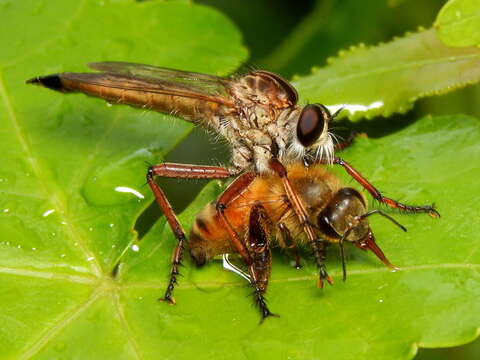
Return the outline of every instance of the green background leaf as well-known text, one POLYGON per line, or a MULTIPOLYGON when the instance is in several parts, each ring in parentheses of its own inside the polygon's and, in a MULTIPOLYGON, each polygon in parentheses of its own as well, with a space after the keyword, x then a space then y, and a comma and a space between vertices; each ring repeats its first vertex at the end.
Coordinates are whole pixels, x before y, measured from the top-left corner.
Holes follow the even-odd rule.
POLYGON ((320 69, 315 69, 311 75, 297 78, 293 83, 298 90, 301 97, 309 102, 320 102, 334 109, 345 107, 343 113, 353 120, 378 116, 390 116, 396 112, 405 112, 412 108, 414 102, 421 97, 443 94, 454 89, 477 82, 480 78, 480 48, 448 48, 439 41, 434 30, 428 30, 400 38, 376 47, 356 46, 347 51, 340 52, 339 57, 331 59, 329 65, 320 69))
POLYGON ((480 0, 451 0, 440 11, 435 22, 434 26, 437 30, 439 38, 448 46, 466 47, 467 46, 480 46, 480 0))
MULTIPOLYGON (((476 183, 480 170, 474 159, 478 158, 479 120, 468 116, 427 117, 395 131, 387 122, 360 123, 365 131, 381 138, 360 139, 343 155, 387 195, 408 202, 437 203, 443 218, 434 220, 424 215, 393 215, 410 230, 405 235, 383 219, 372 218, 372 227, 387 256, 404 270, 391 274, 371 255, 348 247, 348 281, 342 284, 338 255, 333 247, 327 264, 337 283, 322 292, 315 287, 316 272, 308 255, 301 270, 292 269, 286 256, 278 250, 274 255, 274 268, 268 296, 270 307, 282 317, 261 324, 244 281, 214 262, 199 271, 187 259, 176 295, 179 305, 172 307, 158 302, 166 284, 171 252, 176 241, 161 218, 139 244, 132 229, 137 218, 151 202, 149 190, 144 185, 145 162, 159 162, 189 131, 191 126, 179 120, 122 106, 108 107, 104 102, 79 95, 65 96, 23 84, 28 77, 66 70, 84 70, 83 64, 90 61, 113 60, 136 61, 210 73, 227 74, 247 58, 238 32, 229 20, 212 9, 183 2, 134 2, 125 0, 105 2, 85 1, 56 4, 27 2, 1 2, 1 17, 6 29, 16 29, 15 36, 0 30, 0 38, 5 45, 0 56, 0 138, 2 145, 0 180, 0 267, 1 305, 0 359, 45 358, 210 358, 214 357, 247 358, 352 358, 411 359, 417 346, 433 347, 460 344, 476 337, 479 321, 479 284, 478 217, 476 213, 476 183), (112 266, 125 249, 125 257, 117 279, 111 277, 112 266), (114 190, 122 185, 144 194, 144 199, 114 190)), ((187 229, 197 211, 220 192, 221 186, 213 181, 180 216, 187 229)), ((304 90, 303 100, 313 98, 315 88, 304 90)), ((348 186, 357 186, 338 170, 348 186)), ((183 192, 183 184, 177 184, 178 192, 183 192)))

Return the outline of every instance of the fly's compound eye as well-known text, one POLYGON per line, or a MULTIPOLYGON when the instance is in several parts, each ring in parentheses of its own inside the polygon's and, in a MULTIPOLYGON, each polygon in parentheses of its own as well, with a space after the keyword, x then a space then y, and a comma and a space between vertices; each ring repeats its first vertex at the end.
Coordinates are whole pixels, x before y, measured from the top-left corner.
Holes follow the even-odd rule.
POLYGON ((327 130, 331 115, 329 111, 325 106, 318 104, 312 104, 304 107, 300 115, 297 126, 297 138, 303 146, 308 147, 315 143, 321 135, 323 133, 327 130))

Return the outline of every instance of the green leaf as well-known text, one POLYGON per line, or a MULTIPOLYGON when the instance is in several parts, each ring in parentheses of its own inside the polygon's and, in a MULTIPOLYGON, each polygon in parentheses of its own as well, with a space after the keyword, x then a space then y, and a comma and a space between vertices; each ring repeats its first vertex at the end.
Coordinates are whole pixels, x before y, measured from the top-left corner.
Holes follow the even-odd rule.
POLYGON ((434 25, 437 31, 439 37, 446 45, 459 47, 476 46, 480 45, 480 0, 450 0, 444 6, 439 13, 434 25))
MULTIPOLYGON (((165 289, 174 239, 162 218, 139 244, 132 229, 137 217, 151 203, 151 196, 144 184, 145 161, 158 162, 188 131, 190 126, 165 116, 121 106, 109 107, 102 101, 79 95, 66 96, 23 84, 28 77, 64 70, 82 70, 81 64, 89 61, 112 60, 136 61, 225 75, 247 56, 234 26, 222 16, 209 8, 181 2, 92 1, 73 3, 2 2, 2 26, 16 29, 15 37, 0 30, 3 45, 0 57, 0 137, 2 147, 0 175, 0 320, 1 359, 94 359, 223 358, 263 358, 408 359, 418 346, 443 346, 463 343, 476 337, 480 315, 478 297, 480 293, 477 200, 479 120, 463 116, 425 118, 396 133, 377 139, 360 139, 342 155, 388 195, 407 202, 424 203, 436 202, 443 218, 434 220, 425 215, 394 216, 410 230, 406 235, 379 217, 370 220, 378 241, 390 259, 404 270, 391 274, 371 255, 348 247, 349 281, 342 283, 338 256, 332 248, 327 265, 337 284, 321 291, 315 287, 316 271, 307 255, 303 270, 293 270, 280 250, 274 254, 274 267, 268 297, 271 309, 282 316, 261 324, 246 283, 214 262, 197 270, 187 258, 176 294, 178 305, 174 307, 156 301, 165 289), (125 256, 117 278, 111 276, 113 264, 125 250, 125 256), (145 197, 118 191, 134 189, 145 197)), ((180 217, 187 229, 197 211, 220 192, 220 185, 213 181, 180 217)))
POLYGON ((480 49, 472 47, 468 48, 453 48, 443 45, 438 39, 434 30, 429 30, 406 36, 376 47, 367 47, 360 45, 339 53, 339 57, 331 59, 328 66, 314 70, 310 75, 297 78, 294 83, 302 99, 309 102, 320 102, 334 109, 345 106, 344 114, 355 120, 365 117, 370 118, 381 115, 388 116, 396 112, 405 112, 411 108, 416 100, 425 96, 438 95, 480 81, 480 49))
POLYGON ((122 106, 111 107, 103 101, 80 95, 66 96, 25 84, 25 80, 35 76, 64 71, 85 70, 85 62, 111 60, 134 61, 223 75, 231 72, 245 60, 247 52, 241 43, 241 36, 230 21, 213 9, 185 2, 137 2, 128 0, 40 2, 32 1, 0 1, 0 40, 3 44, 0 54, 0 134, 2 146, 0 177, 0 275, 2 284, 0 345, 2 358, 41 357, 42 350, 55 342, 56 356, 72 358, 84 350, 84 357, 124 358, 137 353, 130 340, 117 301, 116 285, 107 280, 113 264, 135 235, 132 229, 136 218, 149 204, 151 196, 145 184, 146 162, 157 162, 190 132, 191 125, 167 116, 122 106), (60 331, 64 327, 71 332, 62 343, 60 331), (93 323, 97 326, 93 334, 83 332, 93 323))

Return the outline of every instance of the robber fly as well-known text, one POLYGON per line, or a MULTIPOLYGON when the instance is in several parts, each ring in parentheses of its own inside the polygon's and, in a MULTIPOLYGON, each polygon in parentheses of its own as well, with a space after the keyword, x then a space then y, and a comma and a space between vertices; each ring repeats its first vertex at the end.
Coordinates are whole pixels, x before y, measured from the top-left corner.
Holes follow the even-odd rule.
MULTIPOLYGON (((218 254, 239 253, 244 263, 248 268, 247 274, 230 262, 229 267, 249 280, 254 290, 254 297, 263 319, 272 315, 266 304, 264 297, 267 288, 272 262, 270 248, 275 245, 288 250, 296 250, 297 246, 303 247, 311 244, 288 199, 281 177, 274 175, 257 176, 241 194, 231 201, 222 218, 217 215, 215 203, 210 203, 196 216, 190 233, 189 246, 190 253, 196 264, 200 267, 218 254), (240 240, 241 248, 235 247, 230 239, 233 231, 240 240)), ((404 227, 387 214, 380 210, 368 210, 366 200, 362 194, 353 188, 343 186, 338 178, 322 165, 316 165, 306 168, 300 164, 292 164, 287 167, 288 177, 304 206, 317 236, 323 240, 320 256, 325 257, 326 245, 332 243, 340 244, 344 281, 346 277, 345 258, 343 248, 344 242, 352 243, 362 250, 371 250, 388 268, 395 269, 377 244, 367 218, 374 214, 380 214, 405 231, 404 227)))
MULTIPOLYGON (((98 73, 63 73, 33 78, 27 82, 65 93, 80 92, 105 99, 111 103, 126 104, 175 115, 210 129, 224 137, 231 146, 231 167, 223 167, 166 163, 150 166, 147 172, 147 181, 178 242, 174 251, 169 283, 163 299, 173 303, 172 291, 177 281, 178 270, 186 240, 185 233, 164 193, 155 181, 155 177, 199 179, 222 179, 238 176, 216 204, 217 216, 225 218, 224 212, 231 202, 249 186, 256 176, 277 176, 281 178, 285 193, 313 249, 317 263, 321 283, 325 280, 330 281, 321 257, 319 241, 313 227, 308 220, 308 214, 288 178, 284 164, 299 163, 311 164, 316 163, 340 164, 357 180, 367 182, 349 164, 334 156, 334 144, 327 126, 334 116, 322 104, 297 105, 298 96, 296 91, 286 80, 275 74, 265 71, 253 71, 243 75, 226 78, 132 63, 114 62, 101 62, 88 65, 98 73)), ((392 207, 407 211, 431 213, 435 211, 432 206, 409 206, 384 197, 372 187, 369 191, 379 200, 392 207)), ((242 247, 241 240, 232 232, 231 241, 238 250, 242 247)))

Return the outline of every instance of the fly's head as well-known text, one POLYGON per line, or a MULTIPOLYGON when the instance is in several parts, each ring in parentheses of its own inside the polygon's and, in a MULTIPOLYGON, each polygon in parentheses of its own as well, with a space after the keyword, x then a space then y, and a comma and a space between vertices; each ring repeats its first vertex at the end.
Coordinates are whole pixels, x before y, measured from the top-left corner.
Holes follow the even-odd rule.
POLYGON ((295 133, 291 141, 290 150, 296 157, 301 158, 309 163, 312 162, 325 161, 328 163, 332 163, 334 152, 334 144, 332 134, 328 131, 330 123, 333 117, 329 110, 323 104, 309 104, 302 109, 298 117, 295 128, 295 133))

